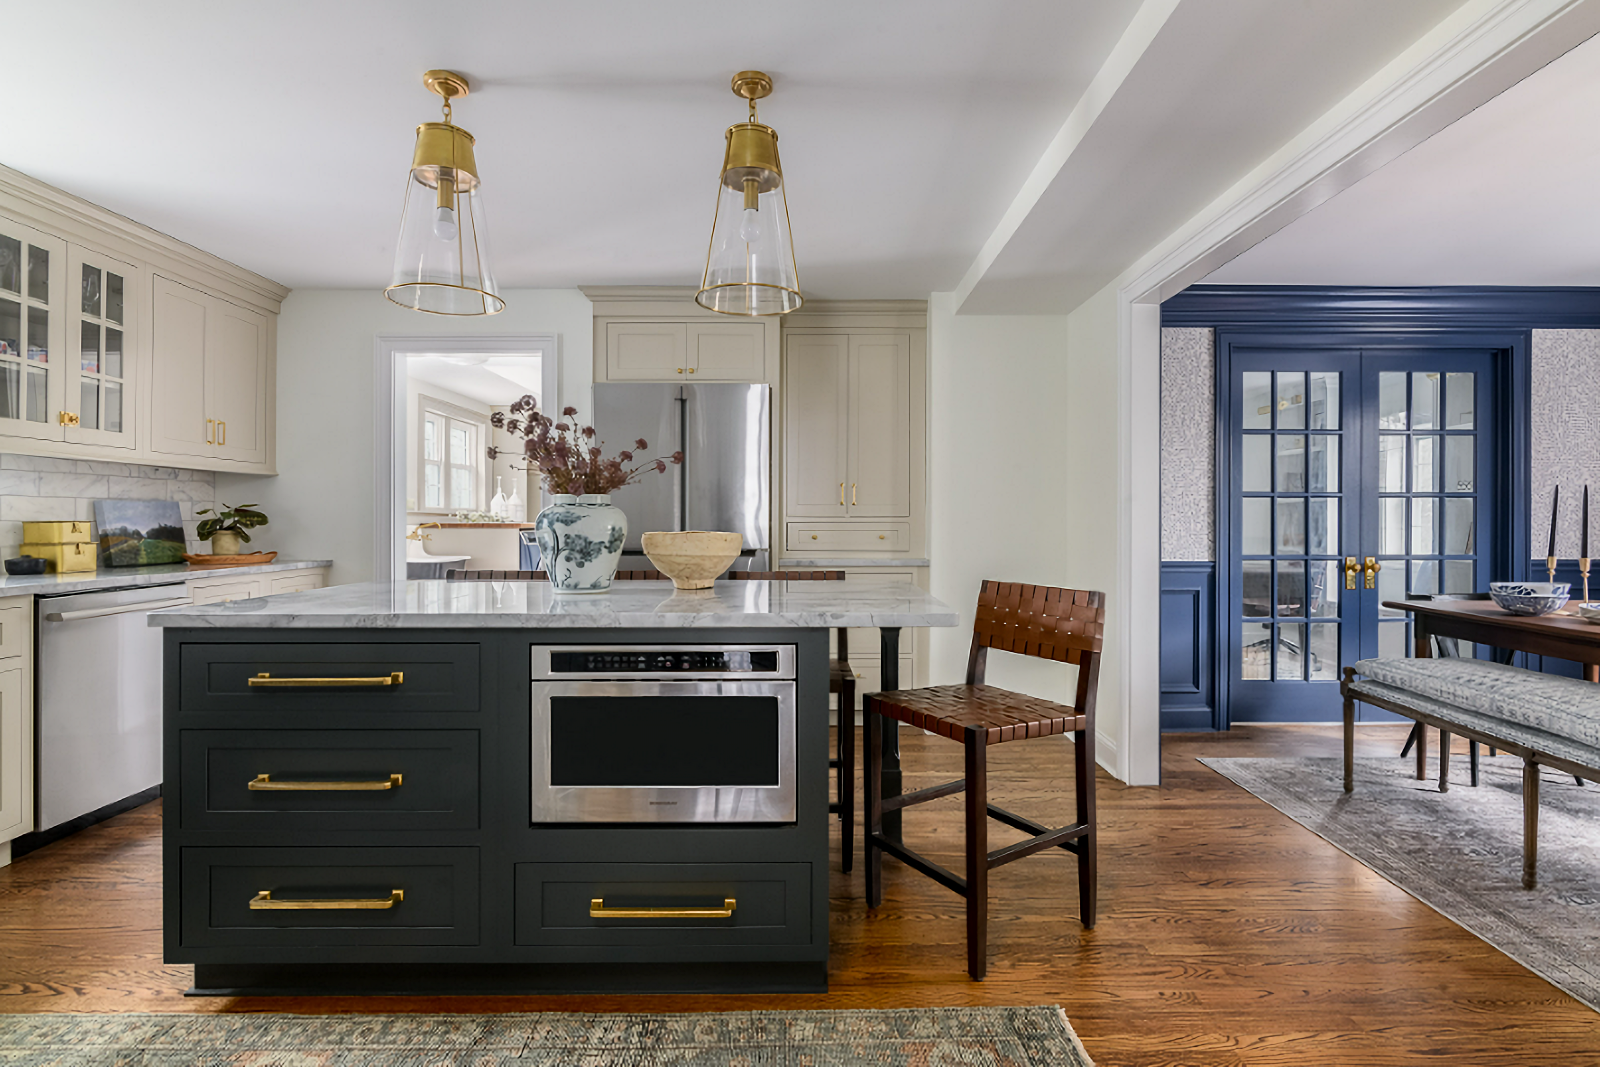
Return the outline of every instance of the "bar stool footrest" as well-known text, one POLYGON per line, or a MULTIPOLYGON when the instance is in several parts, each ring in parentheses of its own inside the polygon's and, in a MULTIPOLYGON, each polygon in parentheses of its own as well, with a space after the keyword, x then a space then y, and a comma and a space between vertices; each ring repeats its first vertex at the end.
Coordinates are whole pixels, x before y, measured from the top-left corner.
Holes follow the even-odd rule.
POLYGON ((901 843, 880 834, 868 833, 867 838, 868 848, 877 848, 892 855, 917 871, 964 897, 968 895, 966 879, 959 876, 901 843))
POLYGON ((965 779, 956 779, 948 782, 892 797, 882 798, 881 809, 885 813, 902 810, 907 807, 927 802, 964 791, 966 787, 965 779))

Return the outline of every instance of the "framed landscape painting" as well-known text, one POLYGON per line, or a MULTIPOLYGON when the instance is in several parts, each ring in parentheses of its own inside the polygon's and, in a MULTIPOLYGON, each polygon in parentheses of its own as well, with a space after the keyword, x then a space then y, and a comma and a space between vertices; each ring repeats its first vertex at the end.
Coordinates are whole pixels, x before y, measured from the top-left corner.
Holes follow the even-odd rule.
POLYGON ((179 504, 174 501, 148 500, 107 500, 95 500, 94 509, 101 558, 108 566, 132 566, 180 563, 187 548, 179 504))

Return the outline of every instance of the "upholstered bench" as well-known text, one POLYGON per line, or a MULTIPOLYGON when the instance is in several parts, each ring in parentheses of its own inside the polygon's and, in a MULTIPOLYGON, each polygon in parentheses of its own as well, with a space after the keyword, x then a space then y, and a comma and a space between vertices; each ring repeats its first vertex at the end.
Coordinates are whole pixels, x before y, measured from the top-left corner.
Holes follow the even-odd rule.
POLYGON ((1487 661, 1461 658, 1367 659, 1345 669, 1341 690, 1344 697, 1344 791, 1352 792, 1355 706, 1358 701, 1399 714, 1441 731, 1440 790, 1448 791, 1450 734, 1456 733, 1523 757, 1524 861, 1522 884, 1531 890, 1536 883, 1539 766, 1551 766, 1588 779, 1600 777, 1600 686, 1586 681, 1543 674, 1487 661))

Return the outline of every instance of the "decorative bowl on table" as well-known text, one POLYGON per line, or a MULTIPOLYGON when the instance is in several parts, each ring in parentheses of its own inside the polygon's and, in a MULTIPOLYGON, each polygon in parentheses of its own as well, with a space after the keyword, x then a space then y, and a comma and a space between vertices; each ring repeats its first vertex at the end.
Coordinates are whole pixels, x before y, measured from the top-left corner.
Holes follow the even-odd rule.
POLYGON ((1570 595, 1570 583, 1529 582, 1491 582, 1489 592, 1495 603, 1512 614, 1526 616, 1542 616, 1558 611, 1567 603, 1570 595))
POLYGON ((738 558, 742 548, 742 535, 737 532, 703 531, 656 531, 644 533, 641 540, 644 551, 656 568, 673 580, 677 589, 710 589, 718 577, 738 558))
POLYGON ((1600 602, 1591 602, 1574 605, 1580 617, 1591 623, 1600 624, 1600 602))

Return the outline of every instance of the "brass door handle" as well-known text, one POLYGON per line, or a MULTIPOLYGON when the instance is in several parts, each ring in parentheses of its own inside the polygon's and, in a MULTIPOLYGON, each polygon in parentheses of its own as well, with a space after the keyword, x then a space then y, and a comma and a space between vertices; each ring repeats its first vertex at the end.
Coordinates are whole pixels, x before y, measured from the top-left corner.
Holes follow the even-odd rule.
POLYGON ((1364 568, 1365 582, 1365 589, 1375 589, 1376 575, 1381 569, 1381 565, 1375 557, 1369 556, 1365 558, 1364 568))
POLYGON ((840 506, 845 506, 845 482, 839 483, 840 499, 840 506))
POLYGON ((850 492, 850 500, 851 506, 855 506, 857 502, 856 496, 857 492, 857 488, 856 483, 851 483, 850 492))
POLYGON ((606 908, 603 898, 591 898, 589 914, 593 918, 647 918, 651 919, 672 918, 729 918, 734 914, 736 907, 736 898, 726 897, 721 908, 650 907, 638 908, 606 908))
POLYGON ((376 677, 311 677, 273 678, 269 673, 262 673, 248 679, 247 687, 388 687, 403 684, 403 672, 396 671, 386 676, 376 677))
POLYGON ((226 444, 226 422, 219 420, 217 424, 218 430, 218 439, 217 444, 220 446, 226 444))
POLYGON ((394 889, 387 898, 367 899, 323 899, 273 900, 271 890, 262 890, 249 901, 249 909, 254 910, 389 910, 404 899, 403 889, 394 889))
POLYGON ((350 781, 272 781, 270 774, 259 774, 247 784, 247 789, 254 791, 382 791, 397 788, 403 784, 403 774, 393 773, 384 780, 350 781))
POLYGON ((215 444, 215 420, 207 418, 206 421, 208 427, 207 434, 207 444, 215 444))
POLYGON ((1354 590, 1358 588, 1357 577, 1360 570, 1360 562, 1356 556, 1346 557, 1344 564, 1345 574, 1345 589, 1354 590))

